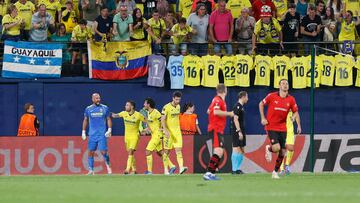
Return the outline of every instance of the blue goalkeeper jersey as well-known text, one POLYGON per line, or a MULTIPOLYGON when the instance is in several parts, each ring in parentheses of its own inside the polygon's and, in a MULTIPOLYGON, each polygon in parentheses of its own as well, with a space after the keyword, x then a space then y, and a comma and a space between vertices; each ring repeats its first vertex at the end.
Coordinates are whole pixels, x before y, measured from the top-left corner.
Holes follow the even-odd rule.
POLYGON ((98 105, 93 104, 89 106, 85 109, 85 111, 84 116, 88 118, 89 124, 89 129, 88 134, 90 138, 90 139, 94 139, 101 138, 105 136, 107 119, 110 115, 109 108, 105 105, 102 104, 98 105))

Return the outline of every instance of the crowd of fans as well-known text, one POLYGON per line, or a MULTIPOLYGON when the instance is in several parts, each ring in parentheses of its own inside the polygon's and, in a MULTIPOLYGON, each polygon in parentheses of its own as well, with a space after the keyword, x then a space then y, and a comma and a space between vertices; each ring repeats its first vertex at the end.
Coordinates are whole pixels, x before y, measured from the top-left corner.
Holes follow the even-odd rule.
MULTIPOLYGON (((305 42, 354 40, 358 37, 360 0, 312 0, 243 0, 112 0, 0 0, 0 11, 2 31, 1 40, 18 40, 40 42, 44 41, 73 42, 71 46, 67 45, 63 48, 71 48, 72 56, 64 56, 66 60, 71 58, 71 63, 75 65, 77 57, 81 56, 83 64, 86 64, 86 46, 83 42, 88 40, 103 41, 121 41, 150 40, 154 53, 162 53, 165 42, 172 53, 189 53, 202 56, 207 54, 209 49, 208 43, 213 44, 213 51, 217 54, 222 53, 222 47, 228 55, 238 52, 242 54, 261 53, 271 51, 275 54, 281 49, 286 52, 295 52, 299 49, 298 44, 282 43, 301 41, 305 42), (242 42, 237 46, 232 45, 233 41, 242 42)), ((310 48, 309 44, 304 43, 305 54, 309 54, 310 48)))

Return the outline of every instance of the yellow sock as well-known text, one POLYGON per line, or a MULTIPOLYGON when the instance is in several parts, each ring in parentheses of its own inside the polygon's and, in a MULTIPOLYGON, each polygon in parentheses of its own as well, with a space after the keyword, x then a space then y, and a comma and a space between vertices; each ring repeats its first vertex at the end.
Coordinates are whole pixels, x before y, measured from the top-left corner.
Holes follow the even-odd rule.
POLYGON ((167 161, 167 165, 171 168, 175 167, 175 166, 171 161, 169 156, 168 155, 167 161))
POLYGON ((133 157, 132 164, 131 168, 132 166, 132 171, 135 172, 136 170, 136 161, 134 155, 133 157))
POLYGON ((148 172, 152 172, 153 160, 153 158, 151 154, 147 156, 146 155, 147 165, 147 170, 148 172))
POLYGON ((169 159, 166 153, 163 153, 162 158, 164 167, 164 171, 168 171, 168 166, 169 168, 168 161, 169 159))
POLYGON ((128 155, 127 166, 126 167, 126 171, 130 171, 133 161, 133 157, 134 159, 133 155, 128 155))
POLYGON ((178 164, 181 169, 183 166, 183 159, 182 152, 181 151, 177 151, 176 153, 177 159, 178 164))
POLYGON ((290 165, 291 163, 292 158, 294 154, 294 151, 289 151, 287 152, 286 165, 290 165))
POLYGON ((283 171, 284 169, 285 161, 286 157, 285 156, 280 167, 280 171, 283 171))

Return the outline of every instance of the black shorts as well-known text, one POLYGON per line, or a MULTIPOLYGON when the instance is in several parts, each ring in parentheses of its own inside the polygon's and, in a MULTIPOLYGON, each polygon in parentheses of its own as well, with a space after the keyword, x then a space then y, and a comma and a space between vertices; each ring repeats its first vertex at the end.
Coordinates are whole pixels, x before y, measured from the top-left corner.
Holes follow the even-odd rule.
POLYGON ((224 135, 219 132, 217 132, 213 130, 209 132, 209 134, 213 139, 213 148, 217 148, 219 147, 223 148, 224 146, 224 135))
POLYGON ((242 131, 243 137, 242 141, 241 139, 240 141, 239 136, 237 132, 233 132, 232 135, 233 133, 232 146, 235 147, 245 147, 246 145, 246 134, 243 132, 242 131))
POLYGON ((279 142, 281 149, 286 149, 286 140, 287 132, 271 131, 267 131, 267 133, 271 143, 271 145, 278 144, 279 142))
POLYGON ((87 53, 87 44, 85 43, 72 43, 71 48, 72 51, 77 52, 87 53))

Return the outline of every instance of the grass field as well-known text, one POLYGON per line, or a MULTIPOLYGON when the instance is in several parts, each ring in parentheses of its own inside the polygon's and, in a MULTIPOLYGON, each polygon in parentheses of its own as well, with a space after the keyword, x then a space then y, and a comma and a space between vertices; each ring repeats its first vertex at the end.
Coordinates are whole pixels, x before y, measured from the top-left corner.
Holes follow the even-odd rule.
POLYGON ((337 174, 333 173, 317 174, 296 174, 277 180, 270 179, 271 174, 247 174, 240 176, 235 176, 227 174, 219 174, 222 180, 218 181, 208 182, 202 180, 201 175, 165 176, 156 175, 152 176, 138 175, 127 176, 121 175, 114 175, 108 176, 104 175, 88 176, 0 176, 0 202, 5 203, 19 202, 20 203, 41 203, 74 202, 79 203, 102 202, 106 203, 110 202, 125 203, 141 202, 170 203, 183 202, 188 203, 192 202, 201 203, 218 202, 216 203, 244 202, 248 203, 253 202, 259 203, 280 202, 317 202, 331 203, 340 202, 348 203, 355 202, 360 202, 360 174, 337 174))

